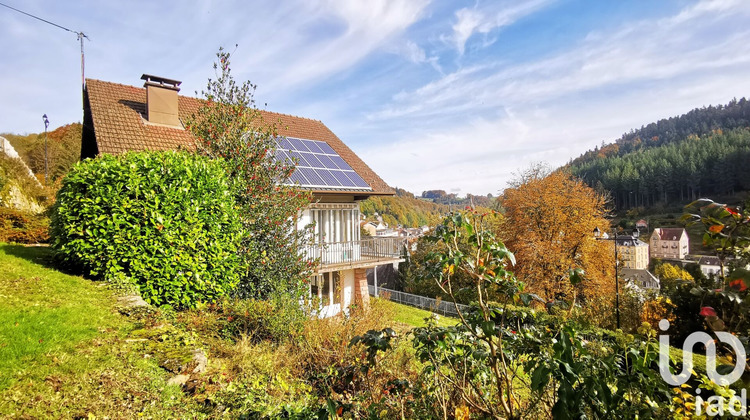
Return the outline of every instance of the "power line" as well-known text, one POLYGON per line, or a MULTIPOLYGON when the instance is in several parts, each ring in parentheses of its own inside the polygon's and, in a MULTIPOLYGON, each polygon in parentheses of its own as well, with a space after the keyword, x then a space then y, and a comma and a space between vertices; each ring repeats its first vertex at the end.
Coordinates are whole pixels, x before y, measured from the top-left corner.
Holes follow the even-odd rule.
POLYGON ((82 32, 77 32, 52 22, 31 14, 18 9, 8 5, 0 2, 0 5, 33 18, 65 30, 76 34, 82 34, 82 32))
POLYGON ((83 94, 85 87, 85 81, 84 70, 85 66, 84 51, 84 39, 90 40, 87 35, 80 31, 75 31, 55 23, 34 15, 23 11, 8 5, 0 2, 0 6, 2 6, 30 17, 51 25, 72 33, 76 34, 77 38, 80 42, 81 52, 81 71, 82 93, 83 94))

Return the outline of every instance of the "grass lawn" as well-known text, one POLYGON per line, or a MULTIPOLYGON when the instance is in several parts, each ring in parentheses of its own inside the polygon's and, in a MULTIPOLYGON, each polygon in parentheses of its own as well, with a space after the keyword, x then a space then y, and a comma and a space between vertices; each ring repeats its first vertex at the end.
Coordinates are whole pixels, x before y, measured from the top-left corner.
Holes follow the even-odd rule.
MULTIPOLYGON (((433 315, 432 312, 401 304, 381 299, 380 301, 391 307, 393 312, 395 321, 413 327, 421 327, 426 326, 425 319, 433 315)), ((451 326, 456 324, 460 321, 455 318, 439 315, 438 315, 438 326, 451 326)), ((371 297, 371 299, 376 299, 378 298, 371 297)))
POLYGON ((51 253, 48 248, 0 244, 0 418, 59 418, 86 417, 90 414, 120 418, 131 418, 140 415, 159 417, 168 413, 178 415, 186 404, 178 387, 166 386, 166 373, 125 338, 136 327, 130 320, 118 313, 114 293, 101 284, 44 267, 51 253))
POLYGON ((119 328, 121 324, 119 317, 112 313, 110 305, 110 293, 104 288, 78 277, 70 276, 46 268, 40 264, 50 253, 47 248, 30 248, 13 245, 0 245, 0 373, 0 390, 5 389, 19 379, 39 378, 44 372, 48 354, 74 351, 79 342, 93 339, 103 330, 119 328))
MULTIPOLYGON (((235 362, 250 353, 275 360, 282 355, 273 345, 250 346, 243 353, 236 349, 247 345, 200 336, 170 325, 166 314, 142 315, 120 308, 115 292, 102 283, 63 273, 50 267, 51 249, 0 243, 0 418, 86 418, 92 416, 107 418, 197 418, 219 414, 201 404, 201 400, 183 393, 179 387, 165 384, 170 375, 163 367, 157 347, 176 342, 180 352, 184 338, 194 337, 190 346, 201 345, 207 349, 211 362, 204 381, 207 397, 216 398, 245 394, 224 385, 215 385, 226 376, 236 379, 242 376, 263 377, 256 372, 234 373, 229 367, 244 368, 235 362)), ((379 301, 388 309, 383 313, 393 314, 393 322, 407 329, 425 325, 424 318, 431 316, 430 312, 388 301, 379 301)), ((266 376, 297 384, 301 379, 281 377, 279 371, 273 370, 266 376)), ((457 320, 441 316, 437 323, 442 326, 453 325, 457 320)), ((203 317, 198 310, 194 316, 203 317)))

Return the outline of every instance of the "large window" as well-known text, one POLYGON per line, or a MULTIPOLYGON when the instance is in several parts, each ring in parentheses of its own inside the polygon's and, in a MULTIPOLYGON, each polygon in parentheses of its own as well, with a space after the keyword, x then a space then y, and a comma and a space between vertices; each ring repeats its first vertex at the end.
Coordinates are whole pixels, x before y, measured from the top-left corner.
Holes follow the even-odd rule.
POLYGON ((312 297, 316 297, 319 299, 322 306, 327 306, 341 303, 341 277, 339 272, 333 272, 331 273, 325 273, 312 276, 310 282, 310 293, 312 297))
POLYGON ((315 224, 314 231, 316 242, 323 243, 346 242, 359 241, 360 237, 359 230, 359 219, 360 215, 358 205, 354 204, 350 205, 340 205, 329 205, 331 206, 319 205, 320 208, 310 208, 311 221, 315 224))

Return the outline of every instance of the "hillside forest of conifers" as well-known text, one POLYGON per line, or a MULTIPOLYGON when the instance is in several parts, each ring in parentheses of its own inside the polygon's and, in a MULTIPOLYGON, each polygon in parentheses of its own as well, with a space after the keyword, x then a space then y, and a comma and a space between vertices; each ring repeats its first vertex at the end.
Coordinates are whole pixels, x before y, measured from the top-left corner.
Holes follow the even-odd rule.
POLYGON ((613 205, 618 209, 626 209, 634 207, 651 207, 658 204, 684 203, 702 197, 727 197, 750 189, 750 172, 747 167, 750 160, 750 103, 744 98, 722 105, 695 109, 681 116, 661 120, 625 134, 615 142, 587 152, 570 162, 568 166, 571 172, 597 190, 610 192, 613 205))

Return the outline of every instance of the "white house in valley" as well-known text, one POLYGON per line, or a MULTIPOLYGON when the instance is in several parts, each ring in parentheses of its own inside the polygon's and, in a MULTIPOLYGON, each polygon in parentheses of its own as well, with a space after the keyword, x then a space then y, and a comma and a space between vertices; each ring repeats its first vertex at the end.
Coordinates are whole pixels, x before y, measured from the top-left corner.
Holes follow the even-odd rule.
POLYGON ((684 260, 687 256, 689 252, 689 240, 687 232, 684 228, 655 228, 650 238, 650 257, 654 258, 674 260, 684 260))
MULTIPOLYGON (((713 275, 718 277, 722 267, 718 257, 714 256, 701 256, 698 261, 701 270, 706 277, 713 275)), ((728 274, 728 269, 725 265, 723 271, 725 275, 728 274)))
MULTIPOLYGON (((361 237, 359 203, 369 197, 394 195, 394 191, 327 127, 320 121, 261 110, 262 121, 278 123, 280 137, 275 154, 277 159, 294 158, 298 163, 289 183, 312 192, 314 202, 300 213, 297 225, 301 228, 311 223, 315 224, 314 243, 299 250, 306 257, 320 261, 310 282, 310 294, 319 298, 322 303, 321 315, 330 316, 340 312, 358 300, 366 305, 369 301, 366 270, 381 265, 399 262, 403 239, 396 237, 361 237)), ((86 79, 82 147, 82 158, 93 157, 102 153, 117 154, 135 150, 149 150, 194 149, 195 140, 182 121, 198 111, 202 100, 179 95, 180 81, 143 74, 144 87, 137 87, 90 79, 86 79)))

